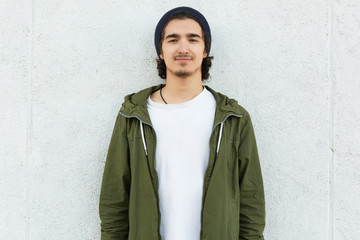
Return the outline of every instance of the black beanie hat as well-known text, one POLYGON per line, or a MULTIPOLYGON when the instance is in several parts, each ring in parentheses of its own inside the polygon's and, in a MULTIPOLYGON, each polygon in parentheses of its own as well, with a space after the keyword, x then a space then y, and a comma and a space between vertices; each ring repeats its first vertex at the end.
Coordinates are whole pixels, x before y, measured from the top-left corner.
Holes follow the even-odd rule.
POLYGON ((207 21, 203 15, 198 11, 192 8, 188 7, 178 7, 171 10, 164 14, 165 15, 161 18, 156 27, 154 41, 155 39, 155 46, 158 56, 160 56, 160 51, 159 44, 161 40, 161 34, 165 25, 173 14, 180 12, 184 12, 189 14, 193 16, 196 20, 197 19, 200 24, 200 25, 205 33, 206 37, 210 39, 210 41, 209 45, 206 50, 207 54, 209 54, 211 45, 211 35, 210 28, 207 21))

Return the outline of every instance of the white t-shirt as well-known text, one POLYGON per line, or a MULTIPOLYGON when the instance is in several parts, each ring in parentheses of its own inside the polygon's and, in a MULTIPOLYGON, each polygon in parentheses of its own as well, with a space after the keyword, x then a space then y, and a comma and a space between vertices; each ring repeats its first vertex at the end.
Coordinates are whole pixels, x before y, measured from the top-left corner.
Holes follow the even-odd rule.
POLYGON ((147 101, 147 106, 152 124, 156 133, 156 149, 155 168, 157 172, 159 181, 159 203, 161 216, 160 233, 163 240, 200 240, 201 216, 203 185, 204 176, 208 165, 210 139, 215 113, 216 103, 212 94, 204 87, 203 91, 191 100, 180 104, 166 104, 154 102, 149 97, 147 101))

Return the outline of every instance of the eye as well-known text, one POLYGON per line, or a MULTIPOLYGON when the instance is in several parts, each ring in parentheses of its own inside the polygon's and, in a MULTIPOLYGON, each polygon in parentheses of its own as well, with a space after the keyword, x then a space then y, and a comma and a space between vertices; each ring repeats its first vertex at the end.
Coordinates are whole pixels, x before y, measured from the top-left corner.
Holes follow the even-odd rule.
POLYGON ((171 39, 173 40, 169 40, 169 42, 176 42, 178 40, 175 39, 171 39))
POLYGON ((190 39, 191 42, 197 42, 197 39, 190 39))

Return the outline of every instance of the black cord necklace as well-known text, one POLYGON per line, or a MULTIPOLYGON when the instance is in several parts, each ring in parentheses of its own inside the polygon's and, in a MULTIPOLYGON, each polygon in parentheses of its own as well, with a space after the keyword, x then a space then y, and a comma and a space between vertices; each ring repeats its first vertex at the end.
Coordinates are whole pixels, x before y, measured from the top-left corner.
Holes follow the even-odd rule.
POLYGON ((160 90, 160 95, 162 99, 165 103, 166 105, 167 103, 163 97, 162 94, 162 87, 160 90))

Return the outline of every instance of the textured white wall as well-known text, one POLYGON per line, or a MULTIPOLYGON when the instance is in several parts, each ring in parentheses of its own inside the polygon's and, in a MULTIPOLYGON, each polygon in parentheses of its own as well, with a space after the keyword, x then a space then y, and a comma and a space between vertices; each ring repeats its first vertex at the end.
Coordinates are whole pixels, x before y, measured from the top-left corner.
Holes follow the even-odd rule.
POLYGON ((0 7, 0 214, 0 239, 24 240, 67 239, 99 239, 98 199, 104 162, 115 118, 125 95, 163 81, 157 77, 153 34, 157 21, 168 10, 179 5, 188 5, 200 10, 207 18, 213 33, 212 54, 215 58, 211 72, 212 80, 207 84, 239 101, 250 113, 254 122, 265 183, 267 206, 267 222, 265 237, 269 240, 325 240, 356 239, 360 234, 360 67, 360 4, 358 0, 337 1, 333 0, 220 1, 152 1, 48 0, 28 1, 0 0, 0 7))

